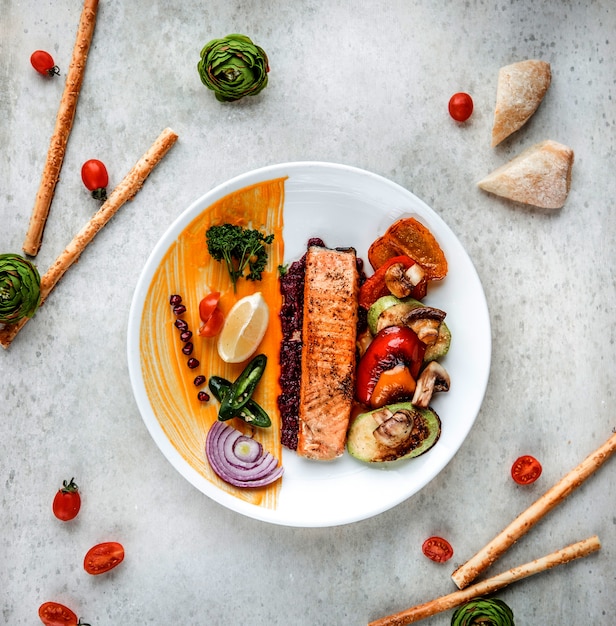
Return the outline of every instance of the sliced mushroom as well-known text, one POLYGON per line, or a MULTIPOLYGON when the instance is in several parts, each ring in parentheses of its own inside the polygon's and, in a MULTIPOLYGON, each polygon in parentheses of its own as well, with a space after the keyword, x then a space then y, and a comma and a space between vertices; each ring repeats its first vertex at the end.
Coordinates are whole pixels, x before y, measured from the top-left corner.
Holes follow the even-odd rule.
POLYGON ((437 341, 439 334, 439 330, 441 323, 445 317, 445 312, 439 309, 428 307, 422 307, 411 310, 405 320, 405 325, 411 328, 417 335, 421 341, 427 345, 432 345, 437 341))
POLYGON ((381 410, 375 411, 372 414, 373 419, 380 425, 393 416, 393 412, 389 408, 385 406, 381 410))
POLYGON ((410 295, 414 287, 418 285, 424 277, 424 269, 417 263, 406 269, 403 263, 394 263, 385 271, 385 283, 390 292, 395 296, 399 298, 403 298, 410 295))
POLYGON ((447 392, 450 387, 450 378, 448 373, 442 365, 436 361, 431 361, 421 373, 417 381, 415 393, 412 400, 412 404, 421 408, 427 408, 431 400, 433 393, 442 391, 447 392))
POLYGON ((401 303, 390 307, 380 314, 377 324, 377 332, 388 326, 408 326, 416 333, 421 341, 429 346, 437 340, 440 325, 446 315, 444 311, 432 307, 422 306, 410 307, 405 303, 401 303))
POLYGON ((394 413, 387 419, 381 423, 373 432, 374 437, 380 444, 390 448, 395 448, 406 442, 410 438, 414 423, 414 418, 412 413, 405 409, 400 409, 394 413))

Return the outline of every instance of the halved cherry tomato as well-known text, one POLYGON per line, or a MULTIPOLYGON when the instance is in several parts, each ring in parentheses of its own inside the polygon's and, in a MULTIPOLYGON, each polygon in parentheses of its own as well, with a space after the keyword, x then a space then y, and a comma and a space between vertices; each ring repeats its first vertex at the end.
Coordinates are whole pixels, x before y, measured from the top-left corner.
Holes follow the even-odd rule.
POLYGON ((474 106, 473 101, 470 95, 464 92, 460 92, 453 95, 449 101, 448 108, 451 116, 455 121, 463 122, 469 119, 472 114, 474 106))
POLYGON ((84 559, 84 568, 86 572, 92 575, 98 575, 106 572, 114 568, 122 562, 125 555, 123 546, 119 543, 115 542, 107 542, 93 546, 87 553, 84 559))
POLYGON ((356 399, 365 405, 370 406, 371 398, 378 380, 384 370, 392 369, 401 363, 407 366, 412 377, 416 380, 424 357, 425 345, 410 328, 399 326, 389 326, 378 332, 359 361, 356 378, 356 399))
POLYGON ((36 71, 43 75, 49 76, 53 76, 60 73, 58 66, 56 66, 52 57, 48 52, 42 50, 38 50, 33 52, 30 59, 33 67, 36 71))
POLYGON ((450 543, 442 537, 432 536, 424 541, 422 547, 422 551, 425 556, 433 561, 441 563, 448 561, 453 555, 453 549, 450 543))
POLYGON ((517 484, 526 485, 534 483, 540 476, 542 472, 542 467, 538 460, 529 455, 525 455, 518 458, 513 464, 511 470, 511 475, 513 479, 517 484))
POLYGON ((68 521, 74 519, 77 515, 80 509, 81 503, 81 499, 78 487, 73 478, 69 481, 63 481, 63 487, 56 492, 52 505, 52 509, 55 516, 62 521, 68 521))
POLYGON ((105 164, 96 159, 91 159, 82 164, 81 174, 82 180, 87 189, 91 191, 92 195, 95 199, 105 201, 107 196, 106 189, 109 181, 108 174, 105 164))
MULTIPOLYGON (((389 294, 390 292, 385 282, 385 275, 388 269, 396 263, 400 263, 404 266, 405 270, 416 264, 415 261, 406 255, 399 255, 391 258, 383 263, 361 286, 359 296, 359 305, 367 309, 381 297, 389 294)), ((411 292, 410 297, 420 300, 425 297, 427 290, 427 282, 423 279, 411 292)))
POLYGON ((203 323, 207 322, 218 305, 221 296, 220 292, 212 292, 206 296, 200 301, 199 306, 199 312, 200 318, 203 323))
POLYGON ((198 332, 199 336, 206 337, 213 337, 219 334, 224 323, 224 316, 218 305, 220 298, 220 292, 212 292, 202 299, 199 305, 199 312, 202 323, 198 332))
POLYGON ((50 601, 42 604, 39 608, 38 613, 41 620, 46 626, 90 626, 78 620, 77 615, 69 608, 59 603, 50 601))

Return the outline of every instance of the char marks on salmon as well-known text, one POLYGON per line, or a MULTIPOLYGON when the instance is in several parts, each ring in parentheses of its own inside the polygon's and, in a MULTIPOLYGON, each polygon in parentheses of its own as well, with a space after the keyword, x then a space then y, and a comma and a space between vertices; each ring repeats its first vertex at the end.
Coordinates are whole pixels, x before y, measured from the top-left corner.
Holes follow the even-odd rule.
POLYGON ((330 249, 318 246, 310 246, 307 251, 305 261, 299 416, 297 451, 301 456, 319 460, 331 460, 343 454, 353 402, 356 360, 356 343, 358 316, 359 275, 355 251, 351 249, 330 249))

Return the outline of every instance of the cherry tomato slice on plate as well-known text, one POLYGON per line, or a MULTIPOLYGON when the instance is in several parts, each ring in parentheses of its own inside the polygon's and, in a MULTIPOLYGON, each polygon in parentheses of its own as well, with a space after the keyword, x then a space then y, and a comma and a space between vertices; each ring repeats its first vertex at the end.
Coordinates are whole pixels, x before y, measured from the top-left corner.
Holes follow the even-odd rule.
POLYGON ((50 601, 44 603, 39 607, 38 614, 42 622, 47 626, 76 626, 80 623, 84 626, 86 625, 79 622, 76 614, 69 608, 59 603, 50 601))
POLYGON ((448 561, 453 555, 453 549, 450 543, 442 537, 432 536, 424 541, 422 547, 422 551, 425 556, 433 561, 440 563, 448 561))
POLYGON ((200 326, 198 333, 200 336, 209 338, 217 336, 220 332, 224 323, 224 316, 222 312, 219 308, 215 308, 208 320, 200 326))
POLYGON ((87 189, 92 192, 92 196, 96 199, 105 201, 106 197, 106 188, 109 181, 106 166, 99 160, 95 159, 91 159, 82 164, 81 174, 82 180, 87 189))
POLYGON ((199 313, 201 321, 205 323, 209 320, 213 312, 217 306, 221 296, 220 292, 212 292, 206 296, 200 301, 199 308, 199 313))
POLYGON ((217 307, 221 296, 220 292, 212 292, 206 296, 200 301, 199 308, 199 314, 202 323, 198 332, 199 336, 206 337, 213 337, 219 334, 222 328, 224 321, 224 316, 222 311, 217 307))
POLYGON ((84 560, 84 568, 87 573, 93 575, 98 575, 109 571, 114 568, 122 562, 124 558, 124 548, 119 542, 105 542, 94 546, 86 553, 84 560))
POLYGON ((451 117, 458 122, 463 122, 469 119, 472 114, 474 106, 473 101, 470 95, 463 92, 454 94, 450 99, 448 107, 451 117))
POLYGON ((53 76, 60 73, 52 57, 48 52, 42 50, 38 50, 33 52, 30 59, 33 67, 36 71, 43 75, 49 76, 53 76))
POLYGON ((542 472, 542 467, 539 461, 530 455, 525 455, 518 458, 513 464, 511 470, 511 476, 516 483, 522 485, 526 485, 534 483, 540 476, 542 472))
POLYGON ((81 498, 79 492, 78 487, 74 482, 74 478, 69 481, 63 481, 63 487, 56 492, 52 505, 52 509, 55 516, 62 521, 68 521, 74 519, 77 515, 81 506, 81 498))

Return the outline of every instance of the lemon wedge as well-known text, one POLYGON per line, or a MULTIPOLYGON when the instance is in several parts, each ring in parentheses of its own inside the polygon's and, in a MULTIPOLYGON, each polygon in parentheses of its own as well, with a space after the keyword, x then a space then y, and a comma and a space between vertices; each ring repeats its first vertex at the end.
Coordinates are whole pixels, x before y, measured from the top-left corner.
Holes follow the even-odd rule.
POLYGON ((256 292, 237 301, 227 315, 218 339, 217 347, 220 358, 227 363, 239 363, 247 359, 255 353, 264 336, 268 326, 269 318, 269 308, 261 292, 256 292))

